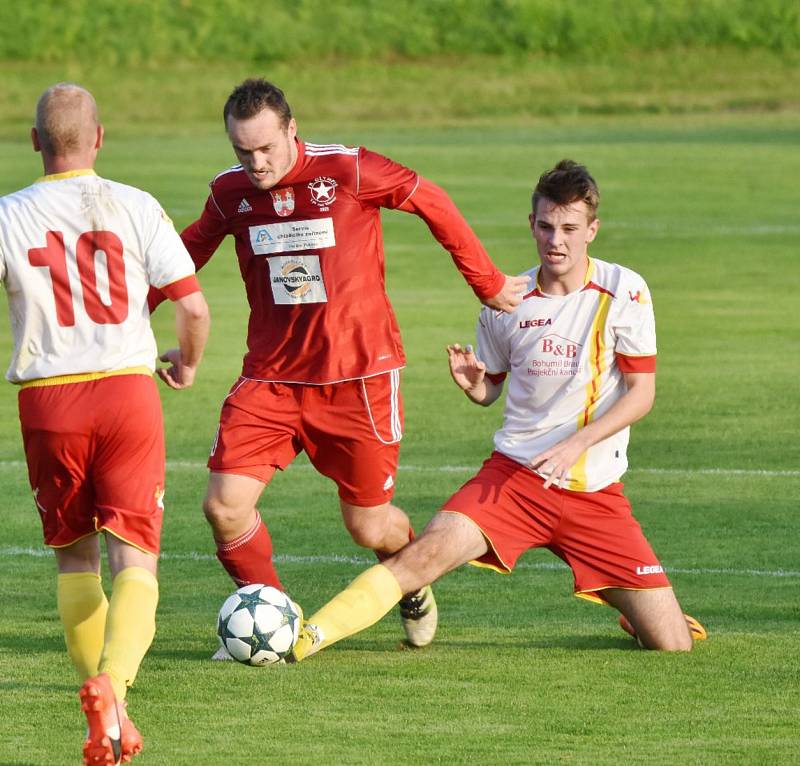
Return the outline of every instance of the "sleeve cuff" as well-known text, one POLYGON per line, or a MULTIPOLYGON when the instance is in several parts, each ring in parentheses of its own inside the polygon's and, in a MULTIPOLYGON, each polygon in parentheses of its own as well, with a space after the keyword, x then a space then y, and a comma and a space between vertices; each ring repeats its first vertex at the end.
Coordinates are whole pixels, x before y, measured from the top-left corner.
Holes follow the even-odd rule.
POLYGON ((197 275, 193 274, 161 287, 160 290, 166 298, 174 301, 201 290, 197 275))
POLYGON ((627 356, 617 352, 615 355, 619 369, 624 373, 654 373, 656 370, 656 355, 646 356, 627 356))
POLYGON ((507 372, 493 373, 489 373, 487 372, 485 376, 489 381, 496 385, 503 383, 507 376, 507 372))

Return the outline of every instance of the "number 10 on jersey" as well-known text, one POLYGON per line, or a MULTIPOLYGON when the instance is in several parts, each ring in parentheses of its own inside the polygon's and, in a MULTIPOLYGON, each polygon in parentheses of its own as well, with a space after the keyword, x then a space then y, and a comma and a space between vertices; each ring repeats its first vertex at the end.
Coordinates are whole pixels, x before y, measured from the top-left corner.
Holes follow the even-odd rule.
MULTIPOLYGON (((74 251, 74 257, 79 275, 84 307, 90 319, 97 324, 121 324, 128 316, 128 294, 125 279, 125 268, 122 242, 114 232, 100 230, 84 232, 78 237, 74 251), (97 263, 96 255, 100 252, 104 253, 108 280, 108 290, 106 300, 101 296, 98 284, 97 263)), ((72 253, 68 253, 62 232, 47 230, 45 247, 28 249, 28 259, 32 266, 49 269, 54 294, 57 320, 60 326, 66 327, 75 326, 75 315, 73 293, 69 278, 68 257, 72 257, 72 253)))

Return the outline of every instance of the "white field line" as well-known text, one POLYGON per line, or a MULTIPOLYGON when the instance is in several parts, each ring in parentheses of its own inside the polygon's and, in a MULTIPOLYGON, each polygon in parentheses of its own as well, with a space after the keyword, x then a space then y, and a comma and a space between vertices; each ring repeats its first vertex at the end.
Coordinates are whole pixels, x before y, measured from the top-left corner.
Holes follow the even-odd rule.
MULTIPOLYGON (((678 468, 630 467, 626 473, 633 473, 681 476, 700 476, 705 475, 728 476, 792 477, 800 477, 800 470, 739 469, 713 468, 678 468)), ((465 466, 454 465, 428 466, 402 464, 398 467, 402 472, 433 473, 467 473, 476 472, 479 467, 477 463, 475 465, 465 466)), ((166 464, 168 470, 198 470, 206 468, 206 462, 194 461, 168 460, 166 464)), ((5 460, 0 460, 0 469, 26 469, 25 461, 5 460)), ((311 470, 313 466, 306 464, 291 465, 288 470, 311 470)))
MULTIPOLYGON (((780 570, 720 568, 696 568, 664 567, 670 573, 702 575, 743 576, 763 578, 800 578, 800 571, 780 570)), ((374 563, 374 559, 369 557, 337 555, 296 555, 281 554, 273 556, 277 564, 340 564, 357 567, 364 567, 374 563)), ((0 558, 16 558, 21 557, 44 558, 53 556, 52 550, 44 547, 39 548, 12 546, 0 547, 0 558)), ((163 551, 160 559, 167 561, 186 561, 217 562, 216 556, 210 553, 194 552, 175 552, 163 551)), ((541 570, 568 570, 567 566, 561 562, 543 562, 529 563, 523 562, 517 565, 516 569, 541 570)))

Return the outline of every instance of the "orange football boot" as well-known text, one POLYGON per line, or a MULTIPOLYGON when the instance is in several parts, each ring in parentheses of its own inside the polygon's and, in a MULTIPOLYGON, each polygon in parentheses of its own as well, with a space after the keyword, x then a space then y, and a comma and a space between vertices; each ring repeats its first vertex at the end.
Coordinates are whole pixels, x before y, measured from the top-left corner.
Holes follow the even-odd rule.
POLYGON ((83 748, 84 766, 117 766, 122 763, 129 763, 134 755, 138 754, 142 748, 142 737, 133 723, 127 715, 124 703, 117 702, 108 674, 101 674, 87 680, 81 688, 79 693, 82 709, 86 716, 88 727, 88 733, 83 748))

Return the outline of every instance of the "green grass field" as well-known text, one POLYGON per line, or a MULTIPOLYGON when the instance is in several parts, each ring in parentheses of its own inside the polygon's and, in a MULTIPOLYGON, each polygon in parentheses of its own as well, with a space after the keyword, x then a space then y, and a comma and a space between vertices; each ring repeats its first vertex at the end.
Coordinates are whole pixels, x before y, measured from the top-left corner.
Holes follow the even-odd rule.
MULTIPOLYGON (((250 762, 309 764, 788 764, 797 762, 800 547, 797 530, 800 471, 798 387, 800 364, 798 192, 800 121, 795 111, 761 113, 728 111, 690 115, 566 116, 474 122, 465 127, 390 122, 365 127, 343 119, 338 127, 300 121, 301 133, 311 140, 360 142, 416 168, 449 190, 504 271, 527 269, 535 254, 527 228, 529 192, 540 172, 566 156, 587 163, 601 185, 601 230, 592 253, 644 273, 653 291, 659 331, 659 390, 655 410, 633 430, 627 489, 646 532, 669 571, 683 606, 707 625, 711 638, 686 657, 641 652, 617 627, 614 612, 572 598, 570 573, 545 551, 527 553, 511 578, 465 568, 438 585, 441 625, 438 641, 422 652, 402 649, 397 615, 299 666, 269 670, 213 663, 215 611, 232 588, 218 564, 200 506, 205 486, 204 462, 222 398, 240 369, 247 308, 232 248, 226 244, 200 276, 213 312, 212 338, 197 386, 187 392, 163 391, 169 456, 158 634, 128 700, 146 740, 141 766, 250 762)), ((478 304, 420 220, 389 212, 384 216, 389 288, 404 334, 409 363, 404 375, 406 428, 396 500, 420 527, 488 453, 502 408, 478 409, 457 392, 446 371, 445 343, 471 340, 478 304)), ((78 763, 83 726, 55 607, 53 559, 41 549, 39 525, 26 481, 12 386, 0 390, 0 516, 0 766, 78 763)), ((287 590, 311 612, 372 561, 350 541, 338 517, 335 487, 300 460, 275 481, 262 500, 287 590)), ((182 227, 201 210, 209 177, 234 160, 220 128, 202 123, 174 135, 166 118, 148 130, 110 130, 98 168, 102 174, 149 189, 182 227)), ((38 159, 5 125, 0 143, 0 194, 21 187, 40 174, 38 159)), ((154 317, 161 345, 172 343, 167 309, 154 317)), ((0 328, 0 358, 7 359, 10 341, 6 322, 0 328)))

